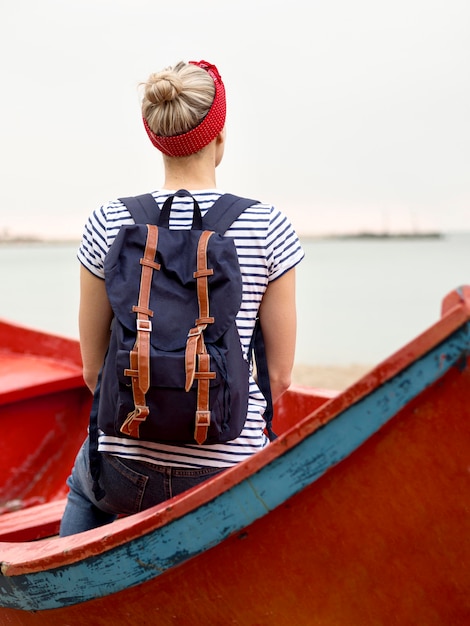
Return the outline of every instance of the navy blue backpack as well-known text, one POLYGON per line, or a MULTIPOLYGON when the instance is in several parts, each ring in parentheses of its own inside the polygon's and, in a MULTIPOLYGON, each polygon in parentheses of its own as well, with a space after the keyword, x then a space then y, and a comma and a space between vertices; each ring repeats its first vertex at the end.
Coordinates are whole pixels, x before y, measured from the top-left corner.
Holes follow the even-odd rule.
MULTIPOLYGON (((227 194, 222 195, 202 218, 198 203, 187 190, 180 190, 174 195, 192 197, 193 203, 193 220, 191 229, 169 229, 169 222, 173 196, 168 198, 160 211, 152 194, 122 199, 136 223, 121 228, 104 261, 106 290, 114 313, 110 342, 93 404, 90 431, 91 454, 97 459, 97 428, 109 435, 162 443, 185 444, 215 444, 232 440, 239 436, 246 420, 248 404, 250 363, 243 354, 235 320, 242 300, 242 279, 234 240, 223 235, 242 212, 257 201, 227 194)), ((258 383, 268 403, 265 417, 270 438, 276 438, 271 428, 272 406, 268 374, 261 329, 258 322, 251 342, 250 357, 256 360, 258 383)), ((100 472, 92 465, 95 482, 100 472)))

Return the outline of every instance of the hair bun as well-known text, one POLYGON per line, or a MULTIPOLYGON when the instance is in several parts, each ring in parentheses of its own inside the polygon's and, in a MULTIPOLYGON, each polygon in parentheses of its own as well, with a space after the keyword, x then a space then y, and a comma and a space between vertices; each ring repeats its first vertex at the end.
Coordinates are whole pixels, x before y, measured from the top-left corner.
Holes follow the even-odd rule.
POLYGON ((145 96, 150 103, 157 105, 163 102, 169 102, 177 98, 183 89, 183 83, 179 76, 175 72, 166 70, 162 72, 151 74, 150 76, 145 84, 145 96))

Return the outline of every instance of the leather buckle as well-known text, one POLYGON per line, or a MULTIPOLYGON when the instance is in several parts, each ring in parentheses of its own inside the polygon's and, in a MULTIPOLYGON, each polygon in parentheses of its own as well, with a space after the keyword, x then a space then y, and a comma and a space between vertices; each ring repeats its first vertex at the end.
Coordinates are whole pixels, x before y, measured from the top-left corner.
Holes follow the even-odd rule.
POLYGON ((204 330, 205 330, 207 326, 205 323, 204 325, 200 325, 190 329, 187 336, 188 338, 193 337, 201 336, 204 330))
POLYGON ((152 321, 150 320, 141 320, 137 319, 136 323, 137 327, 137 331, 152 332, 152 321))
POLYGON ((209 427, 211 422, 211 412, 209 411, 197 410, 196 413, 196 427, 209 427))

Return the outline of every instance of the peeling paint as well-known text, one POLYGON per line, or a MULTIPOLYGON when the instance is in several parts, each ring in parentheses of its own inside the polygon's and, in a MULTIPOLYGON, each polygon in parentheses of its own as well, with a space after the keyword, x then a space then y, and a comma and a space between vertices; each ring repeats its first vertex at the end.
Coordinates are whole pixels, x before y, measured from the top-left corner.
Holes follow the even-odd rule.
POLYGON ((160 573, 164 571, 153 563, 146 563, 139 559, 136 559, 137 564, 145 569, 154 570, 160 573))

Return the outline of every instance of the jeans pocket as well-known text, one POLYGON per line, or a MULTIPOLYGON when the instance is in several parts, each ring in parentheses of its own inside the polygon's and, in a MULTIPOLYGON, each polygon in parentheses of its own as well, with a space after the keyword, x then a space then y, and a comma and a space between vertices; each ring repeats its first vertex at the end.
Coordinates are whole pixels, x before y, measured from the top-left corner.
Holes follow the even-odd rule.
POLYGON ((171 480, 171 495, 174 496, 179 494, 202 483, 216 475, 224 471, 224 468, 216 468, 206 467, 208 468, 190 469, 185 470, 183 469, 176 469, 172 471, 171 480))
POLYGON ((133 514, 141 511, 143 497, 149 477, 126 466, 118 457, 112 455, 102 454, 100 482, 105 492, 105 496, 99 504, 100 508, 105 509, 110 512, 116 514, 133 514))

